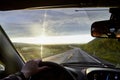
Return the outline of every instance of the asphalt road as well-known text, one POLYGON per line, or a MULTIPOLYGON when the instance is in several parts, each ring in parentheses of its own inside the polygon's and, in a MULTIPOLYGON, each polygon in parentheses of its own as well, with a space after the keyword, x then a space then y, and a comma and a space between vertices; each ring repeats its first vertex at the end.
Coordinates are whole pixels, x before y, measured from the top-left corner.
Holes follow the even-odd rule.
POLYGON ((56 55, 46 58, 43 59, 43 61, 50 61, 58 63, 62 63, 71 62, 90 62, 103 63, 101 61, 95 58, 84 51, 79 48, 75 47, 72 47, 74 48, 63 53, 56 55))

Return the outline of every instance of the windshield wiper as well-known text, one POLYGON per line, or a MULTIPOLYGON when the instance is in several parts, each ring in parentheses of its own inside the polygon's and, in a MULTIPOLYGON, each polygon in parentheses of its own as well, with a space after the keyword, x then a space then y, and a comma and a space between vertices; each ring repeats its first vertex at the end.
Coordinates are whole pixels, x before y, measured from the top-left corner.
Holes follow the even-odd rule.
POLYGON ((66 63, 62 63, 61 65, 66 66, 74 66, 87 67, 104 67, 115 68, 115 65, 109 64, 100 63, 92 62, 70 62, 66 63))

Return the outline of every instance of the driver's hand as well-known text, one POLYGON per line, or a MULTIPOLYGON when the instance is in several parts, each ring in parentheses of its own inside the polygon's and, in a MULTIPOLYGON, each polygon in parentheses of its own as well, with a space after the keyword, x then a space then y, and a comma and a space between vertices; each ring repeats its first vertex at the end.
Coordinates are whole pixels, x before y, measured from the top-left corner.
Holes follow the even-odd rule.
POLYGON ((22 69, 21 72, 24 74, 25 78, 28 78, 33 75, 47 68, 47 66, 39 67, 39 63, 43 61, 40 60, 31 60, 26 63, 25 64, 22 69))

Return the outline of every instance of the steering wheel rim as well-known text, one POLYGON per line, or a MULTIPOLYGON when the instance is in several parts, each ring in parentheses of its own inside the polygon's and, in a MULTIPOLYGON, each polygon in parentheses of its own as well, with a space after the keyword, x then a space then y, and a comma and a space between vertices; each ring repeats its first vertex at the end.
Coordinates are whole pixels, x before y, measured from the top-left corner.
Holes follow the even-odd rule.
MULTIPOLYGON (((63 72, 67 75, 64 75, 65 78, 66 76, 70 78, 67 80, 75 80, 77 79, 73 76, 71 72, 70 72, 62 66, 56 63, 52 62, 45 61, 47 62, 41 62, 39 65, 39 67, 46 66, 51 67, 49 68, 53 69, 57 71, 63 72)), ((35 80, 36 75, 39 75, 39 73, 36 74, 32 76, 31 76, 29 80, 35 80)), ((49 69, 48 68, 48 70, 49 70, 49 69)), ((44 70, 43 69, 43 71, 44 71, 44 70)))

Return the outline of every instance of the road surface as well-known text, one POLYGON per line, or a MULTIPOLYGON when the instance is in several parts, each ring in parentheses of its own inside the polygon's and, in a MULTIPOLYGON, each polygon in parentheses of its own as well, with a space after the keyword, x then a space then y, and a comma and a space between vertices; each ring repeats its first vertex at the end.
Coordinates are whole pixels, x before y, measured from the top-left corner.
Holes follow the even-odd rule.
POLYGON ((46 58, 43 59, 43 61, 50 61, 55 62, 59 64, 60 63, 74 62, 92 62, 101 63, 103 62, 99 60, 90 55, 84 51, 79 48, 75 47, 71 47, 74 48, 63 53, 56 55, 46 58))

